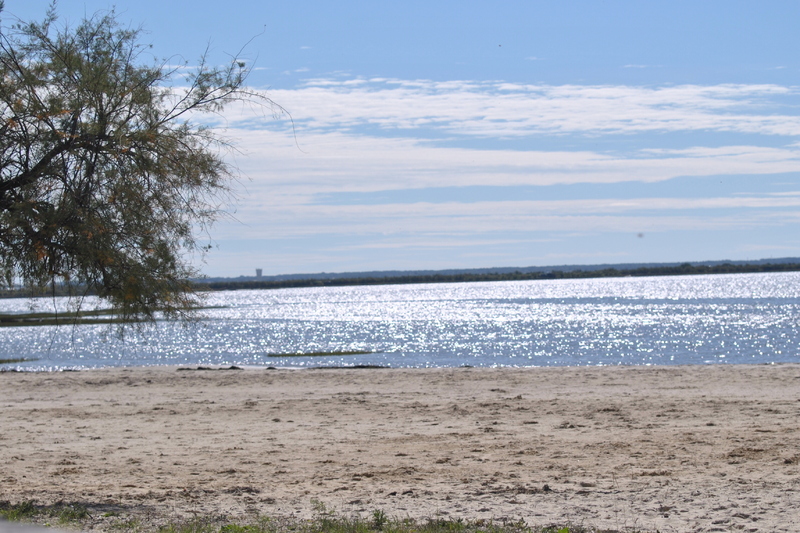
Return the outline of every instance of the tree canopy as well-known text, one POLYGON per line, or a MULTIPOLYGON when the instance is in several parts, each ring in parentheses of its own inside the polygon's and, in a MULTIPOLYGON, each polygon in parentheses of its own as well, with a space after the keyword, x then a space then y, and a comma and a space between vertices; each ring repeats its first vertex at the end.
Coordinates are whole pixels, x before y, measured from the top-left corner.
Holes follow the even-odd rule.
POLYGON ((195 65, 175 69, 148 56, 138 30, 122 27, 113 11, 87 18, 74 28, 59 24, 53 6, 41 22, 18 22, 0 32, 0 286, 21 282, 34 288, 59 283, 95 293, 108 301, 122 316, 152 318, 158 312, 180 317, 196 303, 189 279, 198 274, 187 259, 188 254, 205 253, 197 239, 220 214, 234 172, 224 159, 226 143, 210 129, 190 120, 197 113, 220 113, 230 102, 263 99, 262 103, 273 104, 243 87, 249 70, 237 57, 222 67, 213 66, 204 57, 195 65))

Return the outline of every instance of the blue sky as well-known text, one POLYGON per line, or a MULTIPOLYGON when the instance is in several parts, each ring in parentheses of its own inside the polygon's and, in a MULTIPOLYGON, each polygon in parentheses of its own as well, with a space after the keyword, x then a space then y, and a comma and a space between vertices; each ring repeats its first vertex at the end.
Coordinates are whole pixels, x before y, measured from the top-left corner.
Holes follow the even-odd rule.
MULTIPOLYGON (((289 273, 739 259, 800 256, 800 32, 800 3, 792 1, 526 2, 398 1, 136 1, 61 1, 58 11, 66 23, 115 5, 120 20, 142 29, 155 57, 191 63, 208 47, 211 59, 222 62, 245 46, 242 56, 254 67, 248 83, 290 111, 294 123, 244 106, 233 106, 214 125, 240 148, 230 159, 242 173, 231 215, 211 230, 213 248, 202 269, 211 276, 289 273)), ((42 0, 7 0, 3 20, 40 18, 49 2, 42 0)))

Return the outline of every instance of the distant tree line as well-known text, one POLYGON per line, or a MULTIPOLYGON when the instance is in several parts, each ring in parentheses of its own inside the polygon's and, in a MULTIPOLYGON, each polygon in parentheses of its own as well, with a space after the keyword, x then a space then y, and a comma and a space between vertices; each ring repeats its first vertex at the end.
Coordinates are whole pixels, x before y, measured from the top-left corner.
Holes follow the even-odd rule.
POLYGON ((415 275, 384 277, 361 277, 330 279, 303 279, 248 281, 218 281, 206 283, 196 282, 196 289, 217 291, 228 290, 262 289, 370 285, 383 285, 506 281, 628 277, 689 275, 776 272, 800 271, 800 263, 733 264, 727 263, 711 266, 686 263, 676 266, 662 266, 627 269, 608 268, 597 270, 584 270, 537 272, 475 273, 415 275))
MULTIPOLYGON (((213 291, 343 286, 481 282, 502 281, 568 279, 689 275, 780 272, 800 271, 800 263, 779 263, 696 265, 685 263, 677 266, 661 266, 630 268, 609 268, 593 270, 581 270, 537 272, 471 273, 391 276, 383 277, 374 276, 324 279, 296 279, 282 280, 193 282, 194 291, 213 291)), ((0 291, 0 297, 46 297, 75 295, 77 289, 81 295, 92 294, 91 290, 80 287, 55 284, 44 288, 8 289, 0 291)))

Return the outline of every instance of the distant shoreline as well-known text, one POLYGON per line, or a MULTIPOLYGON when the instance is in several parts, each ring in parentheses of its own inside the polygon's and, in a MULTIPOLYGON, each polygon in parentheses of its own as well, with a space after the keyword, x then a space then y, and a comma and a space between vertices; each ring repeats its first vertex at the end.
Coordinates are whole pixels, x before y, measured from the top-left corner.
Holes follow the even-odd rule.
POLYGON ((373 285, 383 285, 512 281, 622 277, 670 276, 723 274, 791 272, 800 271, 800 263, 726 263, 711 265, 694 265, 687 263, 676 266, 662 266, 627 268, 612 267, 592 270, 560 270, 525 272, 519 270, 512 272, 492 272, 445 274, 416 274, 380 277, 372 276, 336 278, 305 278, 274 280, 220 281, 196 282, 195 286, 200 290, 222 291, 227 290, 279 289, 288 288, 373 285))
MULTIPOLYGON (((749 262, 707 262, 675 264, 655 264, 651 266, 601 265, 546 267, 479 269, 460 271, 445 270, 440 272, 412 271, 407 274, 388 272, 375 272, 335 274, 304 274, 271 277, 267 279, 237 278, 204 280, 194 280, 193 285, 197 291, 259 290, 314 287, 364 286, 385 285, 514 281, 665 276, 792 272, 800 271, 800 259, 786 258, 787 259, 760 260, 749 262)), ((28 288, 0 290, 0 298, 25 298, 67 296, 74 294, 76 287, 71 287, 72 292, 58 286, 35 292, 28 288)), ((81 292, 84 296, 93 293, 81 292)))

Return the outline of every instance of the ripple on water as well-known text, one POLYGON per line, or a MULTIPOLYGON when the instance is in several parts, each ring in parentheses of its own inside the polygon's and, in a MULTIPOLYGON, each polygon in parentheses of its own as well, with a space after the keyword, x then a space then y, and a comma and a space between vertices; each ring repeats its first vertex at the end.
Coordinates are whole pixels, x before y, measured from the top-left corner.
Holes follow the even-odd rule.
MULTIPOLYGON (((800 361, 800 273, 663 277, 312 288, 252 291, 229 291, 210 294, 209 303, 223 308, 206 310, 207 319, 190 326, 162 322, 141 333, 131 330, 120 340, 108 326, 81 326, 0 328, 0 358, 28 357, 39 361, 8 366, 40 369, 177 364, 221 364, 289 366, 320 366, 366 364, 398 367, 544 365, 758 363, 800 361), (374 351, 361 355, 302 357, 268 357, 273 354, 351 351, 374 351)), ((18 299, 0 300, 1 312, 29 312, 30 301, 18 299)), ((67 310, 70 302, 60 298, 35 301, 40 310, 67 310)), ((81 304, 93 309, 100 303, 90 297, 81 304)))

